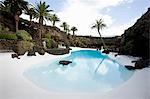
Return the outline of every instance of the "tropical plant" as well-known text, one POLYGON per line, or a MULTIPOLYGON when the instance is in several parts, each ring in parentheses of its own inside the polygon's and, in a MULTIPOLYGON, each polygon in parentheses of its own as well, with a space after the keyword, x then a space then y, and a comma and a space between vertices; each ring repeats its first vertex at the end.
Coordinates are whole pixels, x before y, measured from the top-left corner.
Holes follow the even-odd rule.
POLYGON ((30 21, 31 24, 33 18, 34 18, 36 14, 34 6, 30 5, 32 6, 29 6, 27 12, 26 10, 25 14, 29 15, 30 21))
POLYGON ((8 4, 3 3, 5 2, 0 1, 0 11, 2 11, 10 13, 10 5, 8 4))
POLYGON ((39 32, 39 36, 38 34, 40 40, 41 38, 41 36, 43 27, 41 26, 43 26, 43 22, 49 14, 50 11, 51 11, 53 10, 48 10, 48 9, 50 6, 45 4, 47 3, 45 2, 40 1, 37 5, 35 10, 36 12, 35 18, 39 19, 39 30, 38 28, 39 32))
POLYGON ((69 25, 65 22, 64 21, 60 27, 62 27, 65 32, 68 33, 70 32, 69 25))
POLYGON ((51 21, 53 26, 55 26, 55 23, 60 21, 60 19, 58 18, 56 14, 54 14, 50 17, 50 21, 51 21))
POLYGON ((65 22, 64 21, 60 27, 62 27, 65 32, 67 28, 67 23, 65 22))
POLYGON ((103 44, 105 50, 106 48, 107 50, 107 47, 103 39, 102 38, 100 31, 101 30, 105 27, 106 27, 106 24, 102 21, 104 20, 100 19, 95 21, 97 22, 91 27, 92 29, 96 28, 100 36, 100 38, 103 44))
POLYGON ((28 9, 27 4, 28 6, 28 2, 24 0, 6 0, 2 3, 5 5, 7 5, 5 6, 10 8, 11 15, 12 14, 14 16, 15 22, 15 30, 18 31, 18 27, 19 17, 22 13, 23 10, 27 10, 28 9))
POLYGON ((77 28, 73 26, 71 29, 72 33, 73 31, 73 37, 75 35, 75 31, 79 30, 77 28))

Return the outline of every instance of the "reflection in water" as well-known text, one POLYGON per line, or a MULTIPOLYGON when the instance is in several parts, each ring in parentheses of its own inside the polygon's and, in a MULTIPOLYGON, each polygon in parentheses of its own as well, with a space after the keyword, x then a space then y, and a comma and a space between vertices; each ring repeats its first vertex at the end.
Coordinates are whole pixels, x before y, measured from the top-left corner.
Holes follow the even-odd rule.
POLYGON ((37 65, 30 68, 24 72, 24 76, 26 77, 38 86, 42 88, 46 89, 50 91, 65 92, 104 92, 109 91, 118 86, 127 80, 131 77, 133 73, 132 71, 128 71, 127 69, 108 57, 103 55, 99 52, 98 51, 86 50, 81 50, 83 51, 78 51, 72 52, 70 56, 62 59, 60 60, 65 60, 72 61, 72 63, 68 65, 64 66, 59 64, 60 59, 53 61, 55 62, 49 63, 49 61, 45 61, 40 64, 37 65))
POLYGON ((96 73, 102 63, 105 59, 104 57, 100 62, 95 70, 95 74, 96 73))

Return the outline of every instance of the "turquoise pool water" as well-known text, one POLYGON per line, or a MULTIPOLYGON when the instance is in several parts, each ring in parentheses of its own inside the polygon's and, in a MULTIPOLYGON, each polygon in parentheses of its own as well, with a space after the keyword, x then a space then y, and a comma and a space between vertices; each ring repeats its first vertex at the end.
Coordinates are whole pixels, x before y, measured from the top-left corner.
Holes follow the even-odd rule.
POLYGON ((123 66, 118 63, 114 60, 111 59, 107 56, 102 54, 101 52, 93 50, 78 50, 80 51, 76 51, 72 52, 70 56, 58 59, 53 61, 49 60, 50 61, 44 61, 30 68, 23 73, 25 77, 26 77, 39 87, 40 87, 53 92, 104 92, 109 91, 124 83, 126 81, 133 75, 133 71, 128 70, 123 66), (72 61, 72 63, 66 66, 60 65, 59 62, 61 60, 67 60, 72 61))

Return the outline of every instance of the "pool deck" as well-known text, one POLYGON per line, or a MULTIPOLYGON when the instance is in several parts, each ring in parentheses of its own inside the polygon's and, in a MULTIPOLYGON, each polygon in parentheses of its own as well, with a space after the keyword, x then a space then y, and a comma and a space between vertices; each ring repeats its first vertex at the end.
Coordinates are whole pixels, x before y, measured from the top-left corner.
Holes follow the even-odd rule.
MULTIPOLYGON (((133 76, 127 81, 125 83, 109 92, 103 93, 58 93, 50 92, 40 88, 35 85, 30 81, 25 78, 22 74, 24 71, 25 70, 30 67, 34 64, 36 63, 36 64, 50 57, 52 59, 58 58, 66 56, 66 55, 61 56, 51 55, 47 54, 43 56, 38 55, 38 57, 28 57, 25 55, 20 58, 22 59, 12 59, 11 57, 11 53, 0 53, 0 99, 150 99, 150 68, 146 68, 141 70, 136 70, 133 76)), ((124 65, 134 65, 133 63, 129 63, 133 60, 136 60, 137 58, 126 56, 121 55, 116 57, 114 57, 114 53, 110 53, 110 55, 109 56, 114 59, 120 63, 124 65)))

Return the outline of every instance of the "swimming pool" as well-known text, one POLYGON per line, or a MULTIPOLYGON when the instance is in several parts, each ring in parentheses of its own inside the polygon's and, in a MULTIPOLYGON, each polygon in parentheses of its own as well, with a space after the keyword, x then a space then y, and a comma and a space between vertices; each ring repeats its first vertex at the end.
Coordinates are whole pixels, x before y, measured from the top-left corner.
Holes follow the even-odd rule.
POLYGON ((65 57, 54 60, 44 61, 26 70, 23 74, 23 75, 39 87, 53 92, 106 92, 111 90, 117 87, 122 84, 126 81, 132 76, 134 72, 128 70, 123 66, 118 63, 114 60, 110 59, 107 55, 103 55, 101 52, 94 50, 81 50, 77 51, 71 52, 70 56, 65 57), (60 60, 65 60, 72 61, 72 63, 68 65, 64 66, 60 64, 59 63, 60 60))

